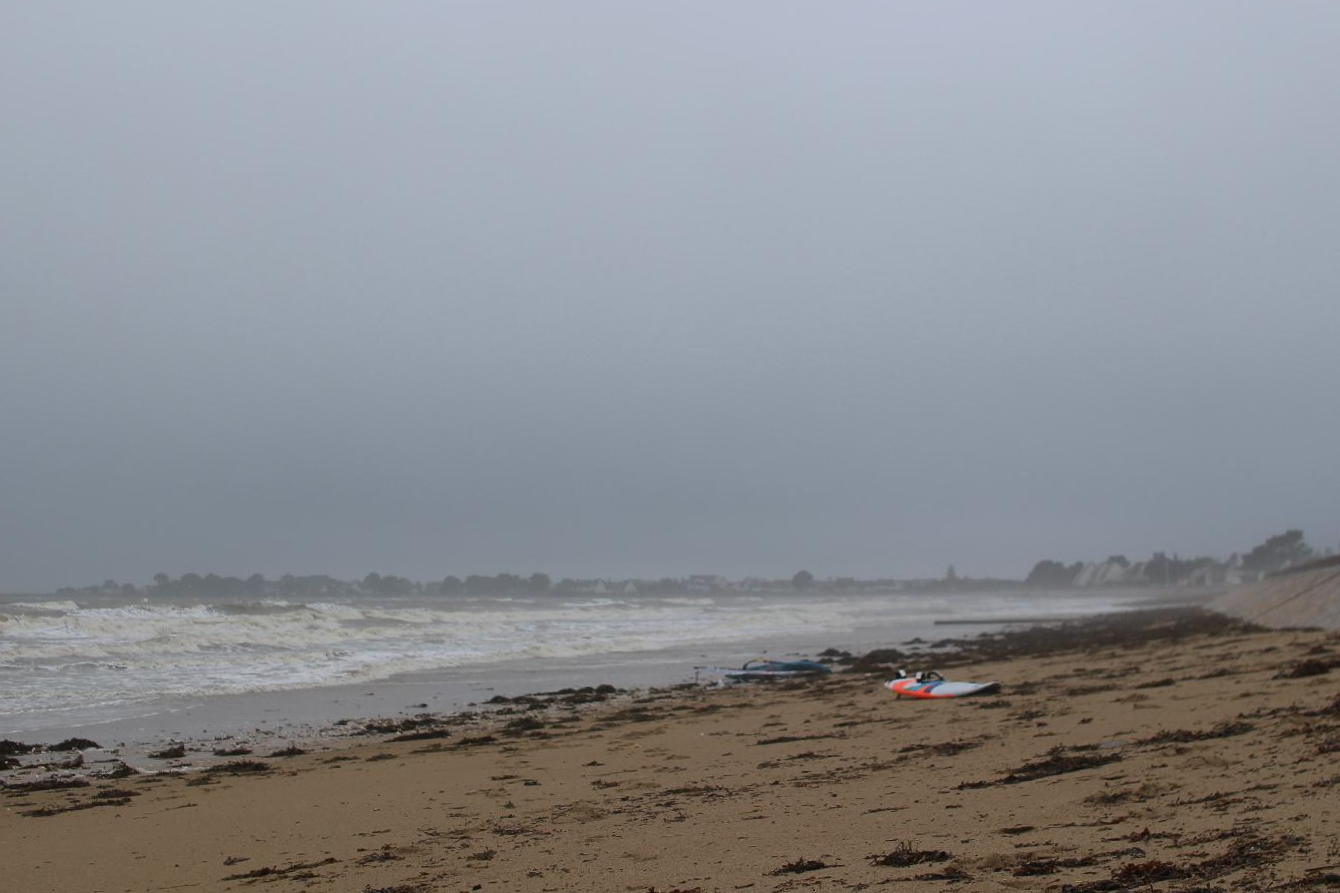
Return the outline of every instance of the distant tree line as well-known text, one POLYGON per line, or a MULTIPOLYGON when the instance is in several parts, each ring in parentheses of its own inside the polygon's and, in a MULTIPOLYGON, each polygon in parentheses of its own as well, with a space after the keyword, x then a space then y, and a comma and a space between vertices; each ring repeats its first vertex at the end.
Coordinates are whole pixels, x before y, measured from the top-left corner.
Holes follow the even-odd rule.
POLYGON ((1306 542, 1302 529, 1292 529, 1272 536, 1242 555, 1235 553, 1223 562, 1208 555, 1185 559, 1159 551, 1145 561, 1132 564, 1124 555, 1114 555, 1096 566, 1080 562, 1069 564, 1050 559, 1038 560, 1024 581, 1027 586, 1050 587, 1110 583, 1122 585, 1174 585, 1190 581, 1217 582, 1238 582, 1303 564, 1317 556, 1316 550, 1306 542))
MULTIPOLYGON (((345 581, 326 575, 284 575, 277 579, 269 579, 258 573, 245 577, 191 573, 174 578, 165 573, 155 574, 150 585, 142 587, 109 579, 100 585, 60 589, 61 593, 142 595, 154 597, 227 597, 288 598, 427 595, 465 595, 613 593, 667 594, 722 590, 739 587, 718 576, 700 576, 677 578, 613 580, 604 578, 564 578, 555 584, 548 573, 535 572, 525 576, 506 572, 493 575, 446 576, 440 582, 420 582, 401 576, 371 572, 359 580, 345 581)), ((750 581, 750 588, 789 588, 789 581, 757 581, 750 581)))
POLYGON ((547 573, 446 576, 440 581, 418 582, 402 576, 372 572, 357 580, 342 580, 326 575, 285 575, 273 580, 258 573, 245 577, 187 573, 175 578, 165 573, 155 574, 151 584, 141 587, 108 579, 102 585, 61 589, 62 593, 142 595, 147 597, 312 599, 325 597, 390 596, 457 596, 517 594, 580 594, 667 595, 738 591, 818 591, 850 594, 908 589, 965 591, 975 589, 1007 588, 1020 585, 1019 580, 973 579, 952 575, 943 580, 858 579, 847 575, 820 580, 805 569, 786 579, 749 578, 732 581, 717 575, 698 575, 652 579, 562 578, 555 583, 547 573))
POLYGON ((563 578, 555 584, 547 573, 447 576, 437 582, 419 582, 400 576, 370 572, 360 580, 345 581, 326 575, 283 575, 273 581, 256 572, 247 577, 186 573, 175 579, 165 573, 154 574, 151 584, 142 587, 109 579, 98 585, 60 589, 60 593, 143 595, 153 597, 214 597, 291 598, 379 596, 618 593, 660 595, 722 591, 779 591, 852 593, 903 590, 939 592, 987 591, 1021 586, 1058 587, 1081 585, 1169 585, 1198 580, 1222 582, 1240 574, 1250 578, 1303 564, 1318 555, 1298 528, 1271 536, 1246 552, 1223 561, 1206 556, 1186 559, 1159 551, 1143 562, 1132 562, 1123 555, 1113 555, 1099 563, 1038 560, 1024 581, 994 578, 973 578, 959 575, 951 564, 942 578, 907 580, 842 576, 820 580, 803 568, 787 579, 747 578, 736 582, 714 575, 651 579, 563 578))
POLYGON ((1316 555, 1316 551, 1305 541, 1303 531, 1298 529, 1292 529, 1283 533, 1272 536, 1243 556, 1242 563, 1245 569, 1264 572, 1273 572, 1309 561, 1316 555))

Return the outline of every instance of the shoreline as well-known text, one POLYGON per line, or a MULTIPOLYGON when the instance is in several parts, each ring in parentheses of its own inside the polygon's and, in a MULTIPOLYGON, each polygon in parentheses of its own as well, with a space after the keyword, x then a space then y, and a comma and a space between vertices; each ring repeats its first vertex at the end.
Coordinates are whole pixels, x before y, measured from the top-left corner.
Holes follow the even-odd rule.
MULTIPOLYGON (((148 728, 162 723, 159 714, 68 727, 39 741, 23 741, 21 733, 0 740, 31 749, 18 767, 0 768, 0 783, 18 777, 13 770, 43 765, 42 754, 73 753, 68 741, 98 742, 78 751, 80 765, 64 766, 71 759, 50 761, 57 770, 88 774, 125 765, 138 772, 168 774, 208 768, 220 762, 216 751, 278 752, 336 750, 359 743, 363 729, 387 728, 398 723, 414 729, 432 723, 448 727, 487 718, 492 703, 538 699, 598 687, 630 697, 711 684, 700 680, 697 670, 686 670, 686 654, 674 654, 651 665, 636 665, 638 680, 590 678, 590 671, 559 676, 558 688, 538 692, 514 685, 511 695, 498 693, 493 685, 476 687, 469 701, 459 695, 441 710, 429 702, 438 700, 436 693, 413 703, 405 696, 397 709, 359 709, 362 695, 387 708, 387 690, 436 688, 432 674, 326 687, 213 696, 198 710, 188 708, 171 714, 173 730, 148 728), (216 729, 200 726, 197 732, 184 732, 197 714, 216 729), (325 719, 294 717, 295 704, 325 719), (156 755, 184 748, 184 754, 163 758, 156 755)), ((936 666, 954 666, 966 654, 976 653, 984 642, 1034 642, 1064 629, 1089 630, 1112 624, 1139 623, 1162 612, 1195 612, 1208 598, 1174 599, 1168 593, 1145 600, 1143 607, 1078 617, 935 620, 929 626, 987 626, 996 628, 931 640, 916 636, 895 646, 875 649, 864 659, 832 646, 811 652, 787 651, 788 656, 821 659, 839 670, 880 655, 901 654, 904 661, 929 661, 936 666)), ((758 654, 779 654, 781 648, 764 648, 761 642, 758 654)), ((900 667, 884 665, 889 674, 900 667)))
POLYGON ((1331 754, 1340 751, 1340 671, 1340 636, 1317 630, 1263 631, 1205 611, 1172 609, 1114 615, 1054 628, 975 637, 935 661, 950 678, 1001 681, 1001 693, 938 703, 896 699, 880 685, 899 658, 891 653, 864 655, 829 677, 759 684, 572 693, 567 701, 532 695, 503 700, 481 715, 349 741, 340 748, 291 756, 239 755, 189 773, 138 774, 49 789, 8 789, 1 799, 0 838, 10 842, 7 872, 19 889, 77 891, 179 888, 362 891, 692 891, 842 889, 905 882, 913 889, 1117 891, 1121 890, 1308 889, 1340 883, 1340 809, 1331 754))
MULTIPOLYGON (((14 732, 0 738, 32 747, 34 754, 68 752, 67 741, 99 742, 97 747, 83 748, 82 757, 91 766, 124 764, 142 772, 174 772, 210 766, 215 750, 281 751, 338 749, 358 734, 350 730, 435 717, 439 723, 457 723, 456 717, 486 714, 488 702, 499 694, 514 698, 540 697, 556 692, 600 686, 625 693, 652 692, 701 683, 689 649, 673 649, 660 653, 612 653, 604 657, 611 671, 592 671, 589 657, 560 661, 546 670, 554 687, 541 692, 526 687, 534 676, 527 660, 476 668, 463 673, 457 668, 370 681, 311 688, 205 696, 194 705, 175 710, 101 722, 56 726, 30 736, 14 732), (475 682, 457 680, 444 686, 443 674, 481 677, 475 682), (184 747, 187 755, 162 759, 154 755, 184 747)), ((1207 594, 1169 591, 1143 599, 1134 608, 1078 617, 933 619, 913 637, 870 653, 901 652, 908 660, 945 658, 945 652, 962 651, 983 638, 1010 638, 1034 631, 1159 610, 1185 610, 1207 602, 1207 594), (985 626, 993 629, 925 639, 941 626, 985 626)), ((731 650, 741 654, 833 659, 849 652, 835 647, 805 650, 799 639, 774 639, 735 643, 731 650)), ((0 783, 12 774, 0 767, 0 783)), ((36 755, 24 764, 41 764, 36 755)), ((704 652, 696 659, 711 662, 704 652)))
MULTIPOLYGON (((180 697, 129 709, 124 716, 91 721, 57 715, 11 722, 2 737, 53 744, 72 736, 95 740, 129 754, 159 750, 166 741, 236 740, 257 747, 316 744, 341 720, 406 715, 419 711, 458 712, 494 695, 613 683, 625 688, 657 687, 689 680, 694 664, 737 664, 753 656, 813 656, 816 646, 839 644, 848 649, 868 649, 920 640, 941 640, 945 635, 937 626, 961 611, 977 611, 985 608, 971 595, 965 599, 932 599, 919 611, 917 601, 895 603, 896 611, 881 609, 878 598, 866 609, 862 598, 843 606, 847 615, 873 611, 864 629, 825 630, 741 640, 677 645, 662 649, 597 653, 586 656, 535 658, 455 666, 312 687, 180 697)), ((1083 617, 1087 601, 1102 610, 1122 610, 1147 603, 1203 602, 1206 593, 1133 593, 1124 589, 1100 594, 1061 590, 1035 595, 1043 603, 1056 598, 1081 614, 1047 614, 1058 619, 1083 617)), ((974 612, 973 618, 993 622, 984 629, 1001 629, 1019 617, 992 618, 974 612)))

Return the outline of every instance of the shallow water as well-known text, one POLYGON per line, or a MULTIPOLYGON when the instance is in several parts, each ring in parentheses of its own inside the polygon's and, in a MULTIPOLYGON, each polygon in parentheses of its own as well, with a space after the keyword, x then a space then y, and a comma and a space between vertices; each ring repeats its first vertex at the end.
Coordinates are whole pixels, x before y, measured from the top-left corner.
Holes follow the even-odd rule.
POLYGON ((956 621, 1079 617, 1132 607, 1149 599, 1150 590, 1024 591, 932 596, 898 592, 853 595, 783 592, 654 596, 372 597, 308 602, 95 597, 0 599, 0 735, 50 742, 72 734, 133 740, 249 734, 258 729, 291 736, 342 718, 457 709, 492 696, 607 682, 635 687, 691 680, 696 665, 737 665, 754 656, 812 655, 830 646, 853 652, 971 634, 990 627, 936 625, 956 621))

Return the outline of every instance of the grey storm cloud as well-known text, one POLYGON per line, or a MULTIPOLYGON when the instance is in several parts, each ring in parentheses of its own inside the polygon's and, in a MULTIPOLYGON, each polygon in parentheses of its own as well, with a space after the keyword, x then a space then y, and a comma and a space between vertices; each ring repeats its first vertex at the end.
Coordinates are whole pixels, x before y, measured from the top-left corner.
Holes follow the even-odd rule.
POLYGON ((542 570, 558 575, 929 574, 1022 575, 1035 559, 1239 551, 1288 526, 1329 547, 1338 536, 1340 418, 1331 407, 1340 368, 1340 116, 1340 8, 1331 3, 578 3, 29 4, 5 12, 0 61, 0 590, 25 590, 168 573, 392 572, 412 576, 542 570))

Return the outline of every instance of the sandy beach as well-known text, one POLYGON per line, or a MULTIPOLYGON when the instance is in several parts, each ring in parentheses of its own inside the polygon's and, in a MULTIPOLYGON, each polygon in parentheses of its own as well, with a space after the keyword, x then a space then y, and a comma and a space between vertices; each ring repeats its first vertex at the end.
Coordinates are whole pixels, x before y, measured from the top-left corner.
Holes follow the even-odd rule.
POLYGON ((999 694, 934 702, 897 699, 881 685, 894 666, 872 658, 816 680, 628 692, 593 690, 496 703, 486 714, 430 718, 335 749, 291 756, 214 757, 191 772, 68 779, 74 787, 6 789, 0 821, 7 891, 310 890, 335 893, 635 891, 940 890, 1284 890, 1340 887, 1340 772, 1340 640, 1334 632, 1255 629, 1213 614, 1183 610, 1145 612, 1049 630, 975 639, 935 667, 954 679, 1000 681, 999 694))

